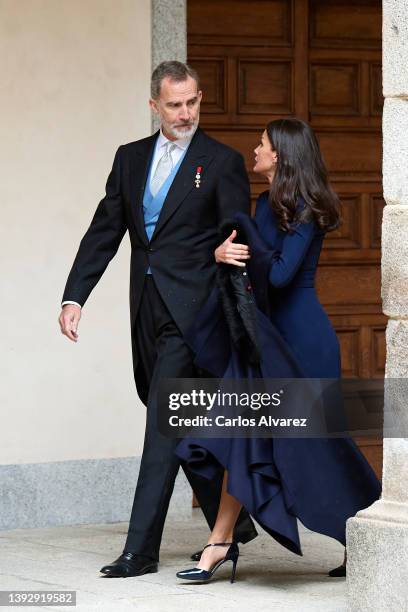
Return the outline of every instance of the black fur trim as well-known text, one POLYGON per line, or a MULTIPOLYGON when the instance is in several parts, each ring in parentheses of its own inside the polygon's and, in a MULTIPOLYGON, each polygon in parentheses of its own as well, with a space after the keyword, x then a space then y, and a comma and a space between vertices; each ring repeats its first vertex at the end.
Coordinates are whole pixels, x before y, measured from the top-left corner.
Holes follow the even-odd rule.
POLYGON ((220 293, 220 298, 226 322, 228 326, 233 344, 243 358, 248 360, 252 364, 258 364, 260 360, 260 352, 257 341, 257 323, 256 304, 252 292, 248 275, 244 275, 245 270, 237 266, 226 264, 218 264, 217 269, 217 282, 220 293))

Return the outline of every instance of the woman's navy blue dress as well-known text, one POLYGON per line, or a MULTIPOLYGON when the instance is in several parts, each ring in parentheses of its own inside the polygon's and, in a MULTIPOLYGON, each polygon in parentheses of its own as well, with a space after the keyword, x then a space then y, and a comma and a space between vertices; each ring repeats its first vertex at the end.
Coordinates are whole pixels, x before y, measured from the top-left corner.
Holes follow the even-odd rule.
MULTIPOLYGON (((297 518, 308 528, 334 538, 345 545, 346 520, 379 498, 381 490, 380 484, 368 462, 351 438, 252 438, 206 439, 189 437, 182 439, 175 449, 185 468, 211 480, 220 468, 228 469, 228 492, 238 499, 265 531, 294 553, 302 555, 297 524, 297 518)), ((273 377, 341 378, 340 348, 336 334, 317 297, 314 285, 316 270, 324 236, 313 221, 296 225, 292 234, 278 230, 275 215, 268 203, 268 191, 258 197, 255 222, 241 214, 236 217, 251 232, 251 258, 248 268, 259 308, 257 324, 261 343, 261 357, 260 370, 254 371, 234 349, 229 339, 215 290, 211 296, 187 339, 195 352, 197 365, 216 375, 228 378, 254 376, 273 377)))

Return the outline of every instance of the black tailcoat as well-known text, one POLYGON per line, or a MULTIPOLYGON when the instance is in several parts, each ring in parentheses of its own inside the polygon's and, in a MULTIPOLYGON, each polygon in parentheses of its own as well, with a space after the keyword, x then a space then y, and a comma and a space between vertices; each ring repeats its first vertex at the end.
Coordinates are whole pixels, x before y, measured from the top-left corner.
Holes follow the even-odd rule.
MULTIPOLYGON (((142 202, 149 166, 158 134, 119 147, 106 186, 106 194, 99 204, 89 227, 82 239, 65 287, 63 299, 75 301, 83 305, 116 252, 124 235, 128 230, 131 243, 130 287, 130 308, 132 339, 146 273, 149 264, 158 290, 182 335, 191 325, 214 285, 216 269, 214 250, 219 244, 218 227, 237 212, 249 212, 250 197, 249 184, 243 158, 238 152, 206 135, 202 130, 198 128, 165 200, 150 243, 145 232, 142 202), (195 180, 198 167, 201 167, 200 187, 196 187, 195 180)), ((137 368, 140 357, 132 340, 135 380, 139 391, 137 368)))

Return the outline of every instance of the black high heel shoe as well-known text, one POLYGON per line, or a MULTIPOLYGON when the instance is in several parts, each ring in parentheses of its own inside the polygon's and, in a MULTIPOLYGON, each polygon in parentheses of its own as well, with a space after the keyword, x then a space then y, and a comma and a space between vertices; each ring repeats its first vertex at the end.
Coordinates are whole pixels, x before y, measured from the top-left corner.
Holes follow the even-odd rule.
POLYGON ((345 564, 342 564, 342 565, 329 571, 328 574, 331 577, 345 577, 347 573, 345 564))
POLYGON ((328 574, 331 577, 346 577, 347 571, 347 552, 345 548, 345 550, 343 564, 329 571, 328 574))
POLYGON ((235 579, 236 567, 239 555, 239 549, 237 544, 229 542, 230 543, 219 543, 207 544, 204 549, 211 546, 229 546, 229 547, 223 560, 217 561, 210 570, 204 570, 196 567, 178 572, 176 575, 179 578, 192 581, 203 582, 207 582, 212 579, 213 576, 218 568, 227 561, 232 561, 233 565, 231 575, 230 582, 233 583, 235 579))

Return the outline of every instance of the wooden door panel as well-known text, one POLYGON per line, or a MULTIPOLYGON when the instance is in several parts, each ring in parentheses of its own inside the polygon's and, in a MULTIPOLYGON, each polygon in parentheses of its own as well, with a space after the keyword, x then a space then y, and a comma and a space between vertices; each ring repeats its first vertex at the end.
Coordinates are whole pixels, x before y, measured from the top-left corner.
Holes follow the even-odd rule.
POLYGON ((316 129, 317 134, 325 161, 333 180, 340 178, 352 180, 353 178, 362 179, 378 179, 378 168, 381 167, 382 156, 381 141, 381 132, 373 131, 349 131, 345 129, 328 130, 316 129))
POLYGON ((370 77, 370 107, 369 107, 371 115, 381 117, 382 115, 383 104, 382 85, 382 68, 381 63, 375 61, 369 63, 370 77))
POLYGON ((208 46, 220 44, 227 46, 232 45, 249 46, 253 45, 260 46, 266 45, 270 46, 291 45, 293 28, 292 23, 292 3, 285 0, 235 0, 206 1, 188 0, 187 22, 188 42, 208 46))
POLYGON ((340 0, 311 0, 310 5, 310 47, 348 48, 357 49, 364 48, 381 50, 381 33, 382 29, 381 8, 381 3, 375 0, 344 1, 340 0))
POLYGON ((200 83, 204 94, 201 107, 202 112, 206 114, 213 113, 224 115, 228 112, 227 103, 227 91, 226 87, 227 79, 227 65, 225 57, 203 57, 200 59, 195 59, 194 66, 200 76, 200 83))
POLYGON ((325 248, 344 252, 345 249, 360 249, 363 247, 361 237, 362 211, 362 193, 347 193, 345 194, 339 194, 341 198, 341 202, 340 206, 342 223, 338 229, 328 234, 325 239, 325 248))
POLYGON ((318 294, 321 301, 324 305, 335 305, 339 307, 352 304, 362 309, 367 305, 373 305, 378 308, 380 302, 381 288, 381 277, 378 265, 325 265, 318 268, 316 281, 318 294))
POLYGON ((269 115, 278 114, 290 115, 294 112, 293 89, 293 61, 283 59, 277 60, 253 58, 239 58, 237 67, 238 77, 238 88, 237 113, 241 115, 252 114, 269 115))
POLYGON ((310 112, 312 116, 324 115, 339 116, 337 115, 357 116, 361 114, 361 99, 359 95, 359 85, 361 78, 361 68, 359 62, 345 61, 327 61, 313 62, 310 65, 310 112))

